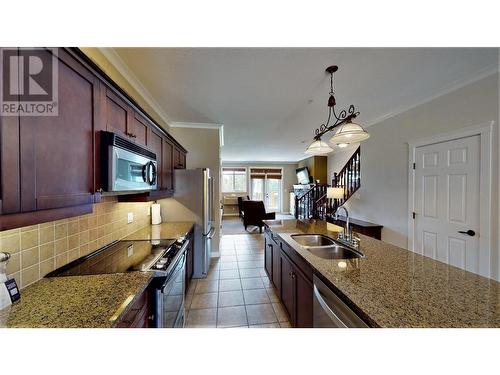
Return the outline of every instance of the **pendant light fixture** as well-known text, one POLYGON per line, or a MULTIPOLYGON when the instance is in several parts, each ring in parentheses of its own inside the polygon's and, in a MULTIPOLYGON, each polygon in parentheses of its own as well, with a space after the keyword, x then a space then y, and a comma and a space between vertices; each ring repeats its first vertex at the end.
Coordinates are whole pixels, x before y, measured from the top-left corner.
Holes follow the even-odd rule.
POLYGON ((352 121, 360 114, 358 113, 353 105, 349 106, 348 110, 343 109, 337 114, 335 110, 336 101, 334 95, 334 73, 339 69, 335 65, 327 67, 326 72, 330 74, 330 89, 328 103, 328 117, 327 122, 315 130, 315 135, 311 144, 306 150, 306 154, 317 155, 328 153, 334 150, 328 144, 321 139, 326 133, 333 132, 333 135, 329 141, 341 148, 346 147, 350 144, 360 142, 369 138, 369 134, 364 130, 362 126, 352 121), (331 119, 333 123, 330 124, 331 119))

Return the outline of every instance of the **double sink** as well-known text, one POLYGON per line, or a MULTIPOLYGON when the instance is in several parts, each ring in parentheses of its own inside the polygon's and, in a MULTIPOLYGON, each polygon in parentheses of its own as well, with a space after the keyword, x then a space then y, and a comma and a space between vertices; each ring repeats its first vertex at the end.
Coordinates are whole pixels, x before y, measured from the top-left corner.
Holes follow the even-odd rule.
POLYGON ((364 257, 363 254, 356 250, 350 248, 339 243, 327 236, 319 234, 295 234, 290 237, 312 254, 324 259, 347 259, 360 258, 364 257))

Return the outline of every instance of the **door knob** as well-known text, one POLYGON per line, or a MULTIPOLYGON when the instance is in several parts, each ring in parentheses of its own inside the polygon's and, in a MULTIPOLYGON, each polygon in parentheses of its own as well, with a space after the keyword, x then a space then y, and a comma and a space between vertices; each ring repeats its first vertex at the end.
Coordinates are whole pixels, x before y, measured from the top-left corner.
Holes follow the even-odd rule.
POLYGON ((471 230, 466 230, 468 231, 458 231, 458 233, 465 234, 466 234, 472 237, 475 236, 475 231, 471 230))

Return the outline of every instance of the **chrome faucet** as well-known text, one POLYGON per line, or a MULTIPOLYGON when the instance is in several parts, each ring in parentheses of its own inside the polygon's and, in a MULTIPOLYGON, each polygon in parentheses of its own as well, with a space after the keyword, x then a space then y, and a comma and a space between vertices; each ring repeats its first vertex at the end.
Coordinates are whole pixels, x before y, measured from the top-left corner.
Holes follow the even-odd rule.
POLYGON ((341 206, 337 208, 337 210, 335 214, 335 219, 337 219, 338 213, 339 210, 342 209, 345 211, 346 219, 346 224, 344 230, 344 239, 348 242, 349 242, 351 237, 350 232, 349 214, 347 209, 343 206, 341 206))

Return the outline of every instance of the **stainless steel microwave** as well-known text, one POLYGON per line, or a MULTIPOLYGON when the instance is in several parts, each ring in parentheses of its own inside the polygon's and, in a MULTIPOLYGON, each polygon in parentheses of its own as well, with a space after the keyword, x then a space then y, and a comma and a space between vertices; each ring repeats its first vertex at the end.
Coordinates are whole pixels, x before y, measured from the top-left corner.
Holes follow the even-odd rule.
POLYGON ((157 163, 156 154, 147 149, 128 140, 115 133, 104 131, 100 131, 101 143, 101 175, 104 192, 119 192, 140 191, 155 190, 157 187, 157 163))

